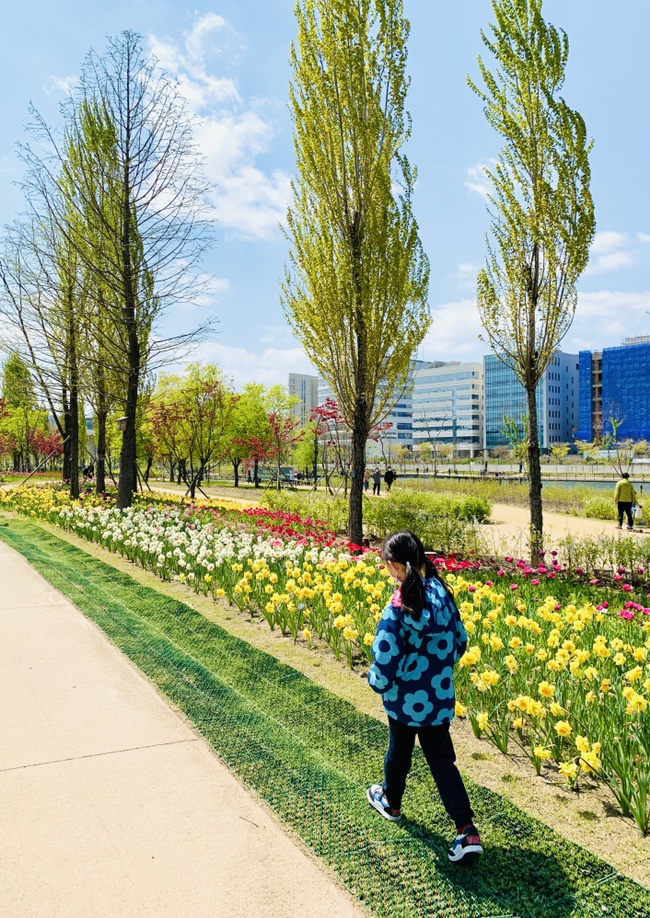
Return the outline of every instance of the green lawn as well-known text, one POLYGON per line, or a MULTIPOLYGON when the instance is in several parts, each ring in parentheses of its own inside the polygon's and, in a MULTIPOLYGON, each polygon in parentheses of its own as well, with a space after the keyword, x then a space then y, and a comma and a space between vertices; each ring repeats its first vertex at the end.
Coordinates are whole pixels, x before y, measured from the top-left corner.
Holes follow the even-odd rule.
POLYGON ((444 916, 451 918, 513 916, 524 918, 649 918, 650 891, 615 872, 611 867, 522 812, 498 794, 467 782, 487 852, 477 867, 466 869, 449 864, 445 853, 454 830, 439 803, 422 756, 417 752, 404 803, 406 818, 398 825, 387 823, 370 809, 365 799, 366 785, 380 779, 387 732, 384 726, 273 657, 232 636, 188 606, 138 582, 30 522, 14 519, 0 527, 0 538, 20 552, 49 581, 103 629, 111 639, 192 722, 232 771, 247 783, 368 908, 373 915, 400 918, 444 916))

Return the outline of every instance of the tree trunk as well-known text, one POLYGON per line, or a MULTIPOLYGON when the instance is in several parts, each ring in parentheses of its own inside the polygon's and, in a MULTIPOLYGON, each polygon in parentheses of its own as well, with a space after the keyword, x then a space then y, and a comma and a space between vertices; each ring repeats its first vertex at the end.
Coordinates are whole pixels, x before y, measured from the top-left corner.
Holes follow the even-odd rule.
POLYGON ((371 412, 368 404, 367 385, 367 332, 363 312, 361 273, 362 269, 362 252, 363 230, 361 213, 356 212, 349 230, 353 277, 355 292, 355 332, 357 352, 356 357, 357 364, 355 402, 352 435, 352 479, 349 502, 349 539, 352 544, 362 547, 363 537, 363 476, 365 468, 365 452, 369 428, 368 421, 371 412))
POLYGON ((239 468, 241 459, 235 459, 237 460, 232 460, 232 462, 234 473, 234 487, 237 488, 239 487, 239 468))
POLYGON ((132 234, 133 216, 131 210, 131 101, 130 97, 131 85, 130 58, 125 75, 125 81, 127 122, 125 128, 125 153, 122 182, 121 270, 124 322, 127 335, 128 365, 127 393, 125 410, 126 424, 122 440, 117 508, 123 509, 131 506, 134 492, 137 486, 136 471, 136 421, 141 365, 140 343, 138 333, 136 283, 132 258, 132 234))
POLYGON ((79 499, 79 418, 78 389, 76 377, 71 384, 70 393, 70 425, 69 429, 70 437, 70 499, 79 499))
POLYGON ((317 491, 318 487, 317 485, 318 479, 318 431, 315 435, 314 448, 313 469, 314 487, 314 491, 317 491))
POLYGON ((120 469, 117 502, 117 509, 124 509, 132 505, 133 495, 137 487, 136 474, 136 415, 139 381, 139 344, 134 327, 129 335, 129 359, 130 367, 127 390, 126 411, 126 428, 123 433, 120 461, 120 469))
POLYGON ((147 457, 147 463, 145 471, 143 478, 145 483, 148 484, 153 461, 152 455, 147 457))
POLYGON ((259 460, 255 458, 254 463, 254 484, 256 489, 260 487, 259 470, 259 460))
POLYGON ((97 457, 95 486, 97 495, 102 495, 106 490, 106 428, 108 412, 106 401, 106 385, 104 368, 100 359, 98 363, 96 379, 97 393, 97 402, 96 409, 98 430, 97 431, 97 457))
POLYGON ((362 417, 362 412, 358 411, 352 434, 353 439, 352 474, 349 503, 349 539, 352 544, 361 547, 363 542, 363 478, 365 467, 365 452, 367 437, 367 427, 364 409, 362 417))
POLYGON ((531 565, 537 565, 540 561, 540 553, 543 549, 542 479, 541 474, 540 452, 538 436, 538 424, 536 394, 536 386, 529 385, 526 389, 529 422, 528 439, 529 504, 530 510, 530 551, 531 565))

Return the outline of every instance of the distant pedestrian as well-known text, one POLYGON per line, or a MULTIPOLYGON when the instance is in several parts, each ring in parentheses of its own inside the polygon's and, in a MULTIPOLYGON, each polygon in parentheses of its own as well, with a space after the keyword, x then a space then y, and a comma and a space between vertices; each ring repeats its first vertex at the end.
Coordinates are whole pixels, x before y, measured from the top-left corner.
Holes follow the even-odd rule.
POLYGON ((369 468, 366 467, 364 471, 363 482, 364 491, 367 492, 369 489, 369 482, 371 477, 369 468))
POLYGON ((381 474, 378 466, 372 474, 373 486, 373 495, 379 495, 381 486, 381 474))
POLYGON ((384 480, 387 486, 388 493, 390 491, 393 483, 397 476, 391 466, 388 467, 384 475, 384 480))
POLYGON ((624 472, 616 485, 614 499, 617 505, 618 517, 618 529, 622 529, 623 520, 624 514, 627 518, 627 527, 628 531, 632 531, 634 526, 632 508, 636 501, 636 493, 632 484, 629 480, 629 473, 624 472))

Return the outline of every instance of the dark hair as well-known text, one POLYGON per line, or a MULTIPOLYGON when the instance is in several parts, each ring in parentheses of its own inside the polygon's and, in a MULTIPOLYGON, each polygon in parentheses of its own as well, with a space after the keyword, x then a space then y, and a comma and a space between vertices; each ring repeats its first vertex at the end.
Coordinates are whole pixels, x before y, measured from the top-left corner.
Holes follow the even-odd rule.
POLYGON ((629 473, 627 472, 623 472, 622 474, 622 478, 627 479, 629 479, 629 473))
POLYGON ((406 565, 406 576, 401 586, 402 608, 411 615, 414 619, 418 620, 425 604, 425 590, 422 577, 429 579, 433 578, 440 582, 453 603, 453 596, 438 574, 434 564, 425 552, 422 542, 412 531, 404 530, 389 535, 383 542, 381 550, 381 556, 383 560, 406 565))

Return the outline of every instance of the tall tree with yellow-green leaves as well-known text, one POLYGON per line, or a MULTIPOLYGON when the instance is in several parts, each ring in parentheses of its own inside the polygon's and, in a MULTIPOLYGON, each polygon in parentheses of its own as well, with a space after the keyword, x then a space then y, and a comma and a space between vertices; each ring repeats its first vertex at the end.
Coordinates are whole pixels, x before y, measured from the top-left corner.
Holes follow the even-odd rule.
POLYGON ((489 344, 502 361, 512 369, 526 390, 528 411, 528 460, 531 537, 531 556, 534 561, 543 545, 542 487, 535 389, 573 319, 577 303, 576 284, 588 261, 589 248, 595 232, 594 208, 590 191, 589 155, 592 144, 580 113, 570 108, 561 95, 569 49, 567 34, 544 21, 541 0, 493 0, 495 23, 491 24, 489 37, 482 32, 482 40, 495 61, 492 71, 479 57, 479 68, 485 88, 468 81, 483 102, 485 117, 505 142, 494 167, 485 170, 492 183, 489 209, 491 225, 486 264, 477 277, 478 308, 489 344))
POLYGON ((297 0, 298 36, 291 53, 293 72, 290 94, 297 168, 286 233, 292 245, 283 287, 283 303, 289 323, 318 371, 330 385, 352 439, 353 452, 349 523, 350 541, 361 545, 363 480, 366 443, 370 430, 386 416, 408 382, 411 360, 430 323, 427 301, 429 266, 421 247, 411 202, 416 173, 401 150, 410 135, 410 119, 404 105, 409 81, 405 74, 409 25, 404 17, 402 0, 297 0))

